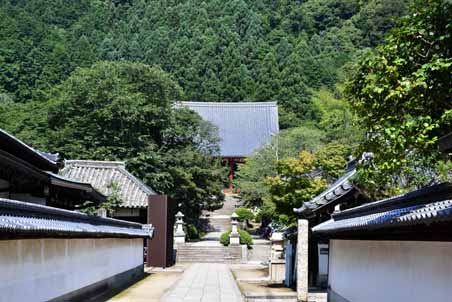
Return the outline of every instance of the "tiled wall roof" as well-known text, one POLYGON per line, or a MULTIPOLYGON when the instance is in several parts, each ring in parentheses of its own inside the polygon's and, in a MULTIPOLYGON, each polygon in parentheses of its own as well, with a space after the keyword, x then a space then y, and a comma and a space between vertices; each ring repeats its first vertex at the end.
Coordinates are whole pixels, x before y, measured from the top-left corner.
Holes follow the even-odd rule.
POLYGON ((120 237, 136 237, 147 238, 152 237, 153 228, 148 226, 144 227, 140 224, 115 219, 98 217, 61 209, 18 201, 5 199, 0 199, 0 237, 4 239, 24 238, 69 237, 86 238, 97 237, 101 238, 120 237))
POLYGON ((148 201, 148 196, 156 194, 154 191, 126 170, 123 162, 94 161, 82 160, 69 160, 65 162, 65 167, 61 172, 62 175, 68 178, 83 182, 91 183, 91 185, 102 193, 108 196, 111 192, 111 188, 109 188, 112 182, 118 184, 120 188, 120 196, 123 202, 121 206, 134 208, 147 207, 148 201))
POLYGON ((300 208, 295 208, 294 212, 298 214, 309 214, 326 205, 328 205, 338 200, 354 189, 354 187, 350 180, 351 177, 356 173, 356 169, 353 168, 348 171, 333 184, 327 189, 317 196, 308 202, 304 202, 300 208))
POLYGON ((428 225, 434 222, 447 221, 452 221, 452 183, 443 183, 398 196, 352 208, 332 215, 332 219, 318 225, 313 228, 314 233, 324 234, 366 230, 370 230, 382 229, 390 227, 402 227, 408 225, 417 225, 421 224, 428 225))

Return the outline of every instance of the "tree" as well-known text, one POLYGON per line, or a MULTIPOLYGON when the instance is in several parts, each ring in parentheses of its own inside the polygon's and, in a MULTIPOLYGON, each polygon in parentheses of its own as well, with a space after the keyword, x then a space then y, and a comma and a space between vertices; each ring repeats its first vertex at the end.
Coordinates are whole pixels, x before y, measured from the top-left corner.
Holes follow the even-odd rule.
POLYGON ((235 185, 240 188, 240 198, 247 207, 260 207, 264 204, 264 200, 270 197, 269 187, 265 180, 267 176, 275 176, 277 172, 275 164, 277 160, 295 156, 303 149, 310 152, 317 151, 322 145, 322 138, 325 134, 321 130, 304 127, 282 130, 277 136, 273 138, 271 142, 263 147, 248 158, 244 164, 239 165, 235 185))
POLYGON ((183 100, 200 101, 279 101, 281 129, 298 127, 308 120, 318 121, 319 113, 312 101, 311 90, 325 86, 332 91, 341 78, 342 68, 366 47, 373 47, 383 41, 384 33, 396 24, 391 17, 406 14, 406 3, 413 0, 368 0, 250 1, 170 1, 154 0, 128 1, 124 0, 106 1, 33 0, 27 1, 3 0, 0 5, 0 90, 12 97, 14 102, 45 101, 55 85, 61 84, 77 67, 88 67, 98 61, 130 61, 159 66, 171 75, 184 91, 183 100))
POLYGON ((271 199, 275 206, 275 215, 278 220, 288 220, 289 223, 294 223, 294 218, 293 209, 300 206, 304 201, 308 201, 325 189, 327 184, 325 180, 320 176, 312 176, 311 174, 316 168, 315 164, 316 160, 313 154, 302 150, 297 158, 290 158, 276 162, 277 175, 273 177, 268 177, 266 180, 270 187, 271 199))
POLYGON ((344 173, 346 166, 346 159, 350 152, 349 148, 337 143, 329 143, 315 153, 306 151, 301 151, 297 157, 291 157, 275 162, 277 175, 268 177, 264 181, 269 185, 270 199, 266 202, 270 201, 274 206, 273 218, 277 221, 286 225, 295 223, 296 217, 292 210, 301 206, 305 202, 310 200, 323 191, 327 186, 333 182, 344 173))
POLYGON ((313 93, 313 102, 319 112, 319 121, 314 125, 324 132, 324 136, 322 140, 326 143, 329 142, 337 142, 352 147, 357 147, 364 137, 364 132, 359 127, 357 115, 353 111, 349 103, 339 94, 340 87, 337 88, 337 92, 334 96, 328 89, 323 88, 313 93))
POLYGON ((362 150, 375 153, 374 162, 360 170, 361 183, 376 195, 392 195, 420 186, 425 186, 438 179, 439 174, 436 165, 440 158, 437 148, 437 139, 451 130, 452 110, 450 78, 452 78, 452 37, 450 33, 452 29, 452 2, 443 0, 416 1, 411 15, 401 19, 400 27, 394 29, 384 45, 377 48, 375 52, 368 52, 360 58, 356 65, 348 83, 347 90, 352 105, 359 117, 360 124, 368 133, 366 141, 362 145, 362 150))
POLYGON ((141 64, 124 62, 120 63, 100 62, 89 68, 78 69, 65 81, 54 90, 54 104, 50 106, 48 125, 50 129, 49 149, 60 153, 66 158, 73 158, 107 160, 125 160, 130 171, 158 192, 165 193, 179 203, 181 209, 189 219, 197 218, 202 208, 209 208, 221 205, 222 199, 222 176, 219 160, 215 158, 218 151, 217 139, 215 129, 201 120, 197 114, 187 109, 176 107, 174 101, 181 96, 181 89, 168 75, 160 69, 141 64))

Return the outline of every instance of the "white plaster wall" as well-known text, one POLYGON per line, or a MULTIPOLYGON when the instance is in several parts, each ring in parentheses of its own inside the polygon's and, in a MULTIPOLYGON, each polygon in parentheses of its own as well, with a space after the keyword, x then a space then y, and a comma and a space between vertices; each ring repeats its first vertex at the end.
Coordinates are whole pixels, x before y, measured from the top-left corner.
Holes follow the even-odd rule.
POLYGON ((117 239, 109 238, 107 239, 37 239, 0 241, 0 302, 33 302, 46 301, 60 296, 131 269, 143 264, 143 239, 117 239))
POLYGON ((328 273, 328 248, 329 248, 327 244, 318 244, 319 265, 319 274, 322 275, 327 275, 328 273))
POLYGON ((452 300, 452 242, 411 242, 389 241, 364 241, 330 240, 329 283, 333 291, 352 302, 400 302, 404 301, 415 302, 423 302, 427 301, 444 302, 452 300))

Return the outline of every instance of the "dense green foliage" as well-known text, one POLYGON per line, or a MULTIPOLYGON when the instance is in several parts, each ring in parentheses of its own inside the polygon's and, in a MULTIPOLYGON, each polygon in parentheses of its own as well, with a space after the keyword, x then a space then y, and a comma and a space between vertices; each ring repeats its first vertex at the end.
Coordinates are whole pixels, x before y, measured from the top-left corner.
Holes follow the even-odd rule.
MULTIPOLYGON (((343 96, 340 82, 344 77, 344 66, 366 50, 384 42, 384 34, 396 25, 394 18, 407 14, 410 0, 308 0, 304 1, 236 0, 189 1, 133 0, 45 0, 0 0, 0 126, 34 146, 72 158, 109 159, 126 159, 130 170, 158 191, 170 193, 183 207, 189 217, 196 215, 203 206, 211 207, 220 204, 222 199, 217 191, 222 175, 217 163, 212 160, 215 141, 210 128, 192 113, 171 107, 174 100, 215 101, 279 101, 280 128, 291 128, 283 132, 255 154, 240 168, 237 184, 242 188, 241 196, 247 206, 262 206, 263 213, 272 213, 275 205, 263 202, 272 199, 267 178, 279 176, 278 161, 298 156, 300 150, 315 153, 332 141, 353 148, 363 136, 343 96), (135 62, 130 64, 112 62, 135 62)), ((423 51, 421 40, 411 33, 414 41, 402 45, 404 63, 390 56, 391 46, 383 46, 375 56, 359 65, 348 92, 354 96, 353 104, 366 130, 388 123, 367 115, 366 107, 397 90, 397 76, 410 72, 410 57, 417 58, 416 51, 423 51), (399 64, 381 92, 369 89, 386 71, 378 72, 380 64, 390 64, 388 71, 393 72, 391 61, 399 64), (366 64, 373 64, 376 73, 366 69, 366 64), (362 101, 369 95, 372 101, 362 101), (369 73, 376 77, 365 77, 369 73)), ((428 72, 447 65, 436 65, 432 58, 451 38, 445 34, 431 37, 426 38, 443 39, 436 50, 422 54, 432 59, 428 72)), ((430 124, 435 134, 440 133, 437 113, 429 113, 431 120, 413 119, 415 125, 430 124)), ((325 162, 325 182, 337 177, 338 161, 325 162)), ((382 106, 378 112, 415 113, 405 109, 382 106)), ((445 26, 442 20, 427 26, 445 26)), ((408 135, 416 133, 417 126, 413 126, 408 135)), ((400 116, 393 115, 390 125, 400 116)), ((390 44, 399 41, 396 34, 390 44)), ((425 24, 412 24, 422 29, 425 24)), ((441 73, 445 79, 451 74, 441 73)))
POLYGON ((254 219, 254 215, 252 211, 250 209, 246 208, 238 208, 234 211, 238 216, 238 220, 242 222, 252 220, 254 219))
MULTIPOLYGON (((243 230, 238 230, 239 234, 239 236, 240 244, 245 245, 247 245, 248 248, 251 248, 253 244, 253 240, 251 236, 247 231, 243 230)), ((227 231, 227 232, 222 233, 220 237, 220 243, 224 245, 225 246, 229 246, 230 242, 230 237, 231 231, 227 231)))
POLYGON ((294 222, 295 216, 293 209, 301 206, 304 201, 308 201, 326 189, 328 185, 335 181, 338 177, 344 173, 346 166, 346 157, 350 154, 351 150, 344 146, 336 143, 332 143, 327 145, 315 153, 303 151, 296 157, 290 157, 284 160, 280 160, 275 163, 277 174, 272 177, 267 177, 265 181, 269 186, 270 198, 264 201, 268 204, 272 204, 274 209, 274 216, 275 220, 287 225, 294 222), (321 174, 316 172, 321 170, 321 174))
POLYGON ((217 137, 213 127, 205 122, 194 112, 183 108, 175 108, 174 102, 182 93, 180 88, 163 70, 138 63, 123 63, 100 62, 89 68, 79 68, 66 80, 52 91, 52 98, 40 106, 48 108, 47 128, 44 136, 37 127, 33 133, 42 139, 41 143, 45 149, 60 153, 64 158, 75 159, 114 160, 125 160, 130 171, 158 192, 164 192, 176 201, 189 220, 198 216, 202 208, 210 209, 222 205, 223 169, 215 157, 218 153, 217 137))
POLYGON ((246 163, 239 166, 236 175, 235 185, 240 188, 240 197, 246 206, 250 207, 257 206, 261 206, 264 198, 269 196, 269 192, 268 187, 264 181, 267 176, 273 176, 277 174, 275 164, 277 158, 285 158, 289 156, 296 156, 300 150, 305 149, 311 151, 316 150, 321 143, 323 132, 317 129, 313 129, 306 127, 300 127, 282 131, 278 136, 274 138, 270 144, 266 145, 246 160, 246 163))
POLYGON ((391 17, 405 14, 407 0, 398 1, 386 0, 326 0, 291 1, 247 0, 181 1, 141 0, 119 1, 82 0, 78 1, 60 0, 1 0, 0 8, 0 98, 20 102, 35 100, 41 101, 52 87, 67 78, 76 67, 87 67, 99 60, 140 62, 150 65, 157 65, 172 75, 185 92, 182 100, 211 101, 278 101, 281 106, 281 128, 298 125, 301 120, 318 118, 319 112, 312 100, 310 90, 326 86, 333 88, 341 73, 340 68, 364 48, 375 46, 383 40, 383 34, 394 25, 391 17))
POLYGON ((400 27, 392 31, 385 44, 377 48, 375 52, 365 54, 357 63, 347 88, 353 107, 359 116, 359 120, 363 128, 369 133, 361 149, 374 153, 374 162, 360 170, 360 180, 363 186, 373 194, 393 195, 419 186, 425 186, 442 177, 437 165, 441 158, 437 146, 438 138, 450 132, 452 127, 452 2, 443 0, 416 1, 412 15, 402 19, 400 27))
MULTIPOLYGON (((314 94, 314 105, 319 108, 320 115, 318 123, 306 122, 304 126, 281 131, 279 135, 274 138, 271 143, 258 150, 254 155, 248 158, 245 164, 239 166, 239 170, 237 176, 236 185, 241 188, 240 192, 240 196, 245 205, 249 207, 262 206, 264 199, 270 199, 269 185, 264 180, 269 176, 275 176, 278 174, 276 166, 277 160, 285 159, 289 157, 297 157, 300 151, 316 152, 323 148, 326 144, 330 144, 331 148, 335 148, 337 144, 348 146, 349 150, 357 146, 364 136, 362 131, 356 126, 356 118, 347 104, 344 100, 336 98, 323 88, 314 94)), ((329 166, 327 160, 330 153, 324 150, 318 155, 324 158, 325 166, 325 177, 331 180, 336 178, 340 175, 335 174, 331 174, 333 170, 337 171, 337 165, 342 165, 344 161, 331 158, 329 166)), ((267 207, 263 211, 271 212, 271 208, 267 207)))
POLYGON ((186 226, 187 236, 189 240, 196 240, 200 239, 200 235, 198 230, 195 225, 191 224, 189 224, 186 226))

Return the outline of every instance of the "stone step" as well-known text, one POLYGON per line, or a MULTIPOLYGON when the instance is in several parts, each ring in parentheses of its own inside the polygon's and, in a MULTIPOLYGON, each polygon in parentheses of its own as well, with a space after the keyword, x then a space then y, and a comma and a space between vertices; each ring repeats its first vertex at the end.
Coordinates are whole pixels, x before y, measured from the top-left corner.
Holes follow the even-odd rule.
POLYGON ((176 261, 179 263, 184 262, 197 262, 204 263, 202 262, 210 263, 215 262, 221 263, 225 262, 232 263, 240 263, 242 256, 242 248, 239 246, 230 247, 216 246, 202 246, 182 245, 177 247, 176 261))
POLYGON ((224 232, 230 229, 231 227, 231 221, 230 217, 225 218, 223 217, 207 217, 201 219, 203 226, 203 230, 207 232, 224 232))

